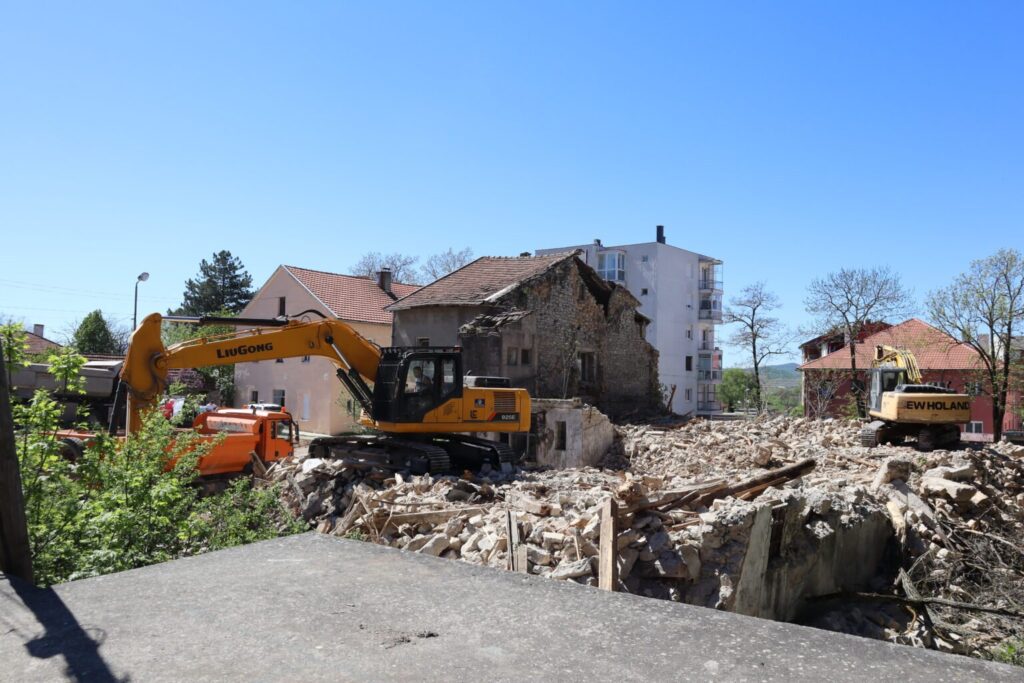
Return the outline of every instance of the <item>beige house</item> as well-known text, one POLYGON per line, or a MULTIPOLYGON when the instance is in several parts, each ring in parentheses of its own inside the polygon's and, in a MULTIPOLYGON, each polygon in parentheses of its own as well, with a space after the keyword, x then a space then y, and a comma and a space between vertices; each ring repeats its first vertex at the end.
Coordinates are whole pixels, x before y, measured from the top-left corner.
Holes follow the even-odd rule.
MULTIPOLYGON (((273 318, 281 315, 296 316, 311 310, 346 322, 367 338, 383 346, 391 345, 392 314, 383 308, 416 290, 417 286, 392 283, 390 271, 382 271, 376 279, 318 271, 283 265, 278 267, 241 313, 240 317, 273 318)), ((244 406, 252 402, 278 403, 286 406, 303 432, 335 434, 349 430, 355 425, 359 410, 336 376, 336 366, 328 359, 316 356, 239 364, 235 365, 236 406, 244 406)))

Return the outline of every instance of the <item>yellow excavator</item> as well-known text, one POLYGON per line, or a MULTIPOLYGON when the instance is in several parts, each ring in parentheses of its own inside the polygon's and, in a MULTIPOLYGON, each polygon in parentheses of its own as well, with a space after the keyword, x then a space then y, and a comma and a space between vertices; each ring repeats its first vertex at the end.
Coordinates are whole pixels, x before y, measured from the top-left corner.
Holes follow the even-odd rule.
POLYGON ((874 420, 862 428, 860 435, 861 445, 871 447, 884 443, 901 444, 906 437, 916 438, 918 449, 925 451, 957 444, 961 438, 959 425, 970 420, 971 400, 969 396, 937 385, 925 384, 915 356, 910 351, 880 344, 875 350, 869 375, 868 415, 874 420))
POLYGON ((486 462, 506 470, 514 462, 515 452, 506 444, 465 434, 527 432, 530 426, 530 397, 525 389, 511 387, 510 379, 497 377, 464 377, 460 347, 380 347, 340 320, 323 318, 317 311, 305 311, 302 319, 200 318, 170 317, 166 320, 202 324, 224 324, 250 327, 233 333, 195 339, 165 347, 161 338, 162 315, 149 314, 132 334, 121 374, 121 390, 127 393, 126 430, 129 436, 140 429, 143 412, 153 407, 168 386, 168 371, 173 368, 191 368, 316 355, 328 358, 337 366, 337 377, 362 408, 361 424, 372 432, 317 439, 310 443, 309 454, 340 456, 356 466, 410 469, 414 472, 446 472, 454 466, 474 467, 486 462))

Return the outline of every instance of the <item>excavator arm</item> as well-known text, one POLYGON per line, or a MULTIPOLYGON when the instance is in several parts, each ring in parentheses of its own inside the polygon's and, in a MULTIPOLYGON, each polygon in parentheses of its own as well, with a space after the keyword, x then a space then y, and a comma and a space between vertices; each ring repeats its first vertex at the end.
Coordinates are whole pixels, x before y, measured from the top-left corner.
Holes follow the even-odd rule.
POLYGON ((141 425, 141 412, 153 406, 168 385, 168 371, 173 368, 191 368, 316 355, 328 358, 339 367, 338 376, 363 407, 369 412, 371 395, 367 384, 375 381, 381 358, 381 349, 343 321, 327 319, 312 322, 290 321, 278 327, 260 327, 212 337, 196 339, 165 347, 161 337, 162 316, 156 312, 146 317, 132 335, 120 377, 128 391, 127 430, 129 434, 137 432, 141 425))
POLYGON ((910 383, 918 384, 923 382, 923 377, 920 371, 916 358, 911 351, 884 345, 876 345, 872 367, 892 367, 906 370, 907 379, 910 383))

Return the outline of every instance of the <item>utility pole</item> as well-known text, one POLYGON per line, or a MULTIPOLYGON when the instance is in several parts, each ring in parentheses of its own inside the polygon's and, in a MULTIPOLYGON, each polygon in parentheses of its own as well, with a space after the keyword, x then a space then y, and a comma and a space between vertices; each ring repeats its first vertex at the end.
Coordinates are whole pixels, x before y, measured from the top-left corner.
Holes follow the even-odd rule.
MULTIPOLYGON (((7 371, 0 371, 0 571, 16 576, 32 583, 34 579, 19 463, 17 456, 13 420, 10 403, 7 371)), ((0 370, 5 364, 2 344, 0 346, 0 370)))

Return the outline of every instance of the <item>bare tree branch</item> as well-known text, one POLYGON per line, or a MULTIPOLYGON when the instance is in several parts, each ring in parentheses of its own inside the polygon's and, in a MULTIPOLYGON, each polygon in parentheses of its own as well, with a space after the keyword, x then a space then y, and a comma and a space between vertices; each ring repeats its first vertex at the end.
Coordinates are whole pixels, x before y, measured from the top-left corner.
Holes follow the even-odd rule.
POLYGON ((808 313, 815 317, 816 327, 820 334, 843 333, 850 349, 851 383, 860 416, 865 416, 863 389, 858 379, 855 348, 858 338, 868 323, 888 318, 901 319, 907 316, 912 308, 912 293, 902 285, 899 275, 886 266, 867 269, 843 269, 813 280, 808 288, 805 306, 808 313))

